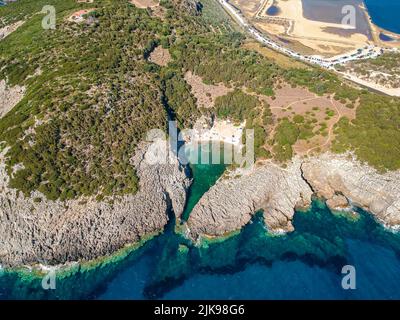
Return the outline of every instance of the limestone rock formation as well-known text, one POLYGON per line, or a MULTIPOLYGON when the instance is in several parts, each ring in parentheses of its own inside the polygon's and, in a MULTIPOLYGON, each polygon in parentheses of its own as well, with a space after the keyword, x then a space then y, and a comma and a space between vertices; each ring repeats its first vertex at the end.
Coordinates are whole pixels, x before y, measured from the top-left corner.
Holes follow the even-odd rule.
POLYGON ((186 200, 186 195, 190 182, 186 175, 185 170, 176 159, 173 163, 152 165, 145 161, 149 146, 144 144, 139 147, 132 161, 136 168, 139 179, 140 189, 135 195, 128 195, 110 202, 98 202, 93 199, 82 199, 63 202, 59 201, 49 201, 36 191, 30 199, 7 187, 8 179, 4 164, 4 150, 0 157, 0 265, 8 267, 40 263, 48 265, 81 260, 88 260, 112 253, 126 245, 136 242, 146 235, 162 231, 168 221, 168 214, 171 208, 178 217, 182 214, 186 200), (35 197, 41 197, 41 202, 34 201, 35 197))
POLYGON ((0 41, 7 37, 9 35, 20 27, 24 22, 25 21, 18 21, 10 25, 5 26, 2 28, 0 28, 0 41))
POLYGON ((268 164, 254 169, 249 173, 238 178, 228 179, 220 179, 201 199, 191 213, 187 224, 191 238, 196 238, 200 235, 220 236, 239 229, 249 222, 253 214, 257 211, 263 209, 265 223, 271 231, 292 231, 293 227, 291 223, 296 207, 307 207, 311 202, 312 190, 301 177, 300 162, 296 160, 287 170, 273 164, 268 164))

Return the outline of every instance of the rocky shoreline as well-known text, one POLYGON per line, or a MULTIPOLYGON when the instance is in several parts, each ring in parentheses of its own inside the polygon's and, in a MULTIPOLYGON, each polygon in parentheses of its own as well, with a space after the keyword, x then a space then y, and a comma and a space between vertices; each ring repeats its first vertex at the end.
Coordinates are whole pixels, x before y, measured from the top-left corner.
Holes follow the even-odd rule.
POLYGON ((178 217, 182 214, 186 201, 186 197, 190 182, 185 169, 176 159, 173 163, 158 165, 151 165, 145 159, 148 153, 148 144, 141 144, 132 160, 140 180, 138 193, 121 197, 113 202, 98 202, 93 198, 65 201, 48 201, 38 192, 27 198, 13 189, 7 188, 8 176, 5 170, 4 159, 5 150, 0 157, 0 265, 4 267, 15 267, 38 264, 49 265, 57 265, 75 261, 86 261, 111 254, 129 244, 137 242, 147 235, 162 231, 168 222, 172 211, 178 217), (33 200, 38 197, 42 197, 41 203, 33 200))
POLYGON ((258 167, 238 178, 221 179, 203 196, 193 210, 187 222, 187 233, 193 240, 197 240, 203 236, 222 236, 241 228, 249 222, 252 216, 256 211, 263 210, 265 224, 271 232, 279 233, 293 231, 292 221, 296 208, 308 207, 311 202, 313 194, 326 200, 329 207, 334 210, 344 209, 354 205, 369 211, 376 219, 388 227, 397 228, 400 224, 400 172, 379 173, 374 169, 357 161, 349 155, 339 155, 327 153, 319 156, 307 159, 296 158, 285 168, 281 168, 271 162, 258 167))

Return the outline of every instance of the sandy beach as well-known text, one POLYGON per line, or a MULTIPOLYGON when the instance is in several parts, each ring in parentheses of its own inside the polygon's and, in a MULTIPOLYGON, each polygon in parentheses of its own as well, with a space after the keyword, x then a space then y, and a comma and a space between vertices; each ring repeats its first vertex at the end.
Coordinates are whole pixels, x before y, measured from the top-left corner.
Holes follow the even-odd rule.
POLYGON ((155 7, 159 6, 159 1, 153 0, 131 0, 130 2, 136 6, 137 7, 142 9, 155 7))

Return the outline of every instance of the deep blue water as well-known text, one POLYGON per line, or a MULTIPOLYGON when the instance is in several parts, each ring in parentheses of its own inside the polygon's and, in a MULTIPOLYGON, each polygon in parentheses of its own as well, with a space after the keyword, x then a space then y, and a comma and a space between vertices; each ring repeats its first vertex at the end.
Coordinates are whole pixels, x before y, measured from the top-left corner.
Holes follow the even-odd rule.
POLYGON ((374 23, 380 27, 395 33, 400 33, 400 21, 399 17, 400 7, 400 1, 396 0, 364 0, 367 6, 370 15, 374 23))

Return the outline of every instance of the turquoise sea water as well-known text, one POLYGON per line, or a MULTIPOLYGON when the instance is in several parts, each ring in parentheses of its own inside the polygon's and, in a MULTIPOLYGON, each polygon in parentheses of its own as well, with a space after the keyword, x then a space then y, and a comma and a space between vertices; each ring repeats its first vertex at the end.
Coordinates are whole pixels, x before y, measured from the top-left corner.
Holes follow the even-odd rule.
MULTIPOLYGON (((58 274, 56 290, 46 291, 41 288, 41 278, 28 273, 3 272, 0 278, 0 299, 212 299, 400 299, 400 234, 387 231, 364 211, 358 209, 356 215, 346 213, 332 214, 322 201, 316 200, 308 211, 297 212, 294 220, 295 232, 281 236, 273 236, 265 229, 261 213, 257 213, 251 222, 241 232, 222 241, 204 241, 201 247, 196 247, 176 232, 175 224, 172 220, 162 234, 147 242, 137 250, 124 253, 91 266, 76 266, 67 273, 58 274), (342 290, 342 266, 351 264, 356 268, 356 290, 342 290)), ((199 166, 192 166, 195 182, 191 191, 191 198, 198 199, 223 172, 221 166, 199 166)))

